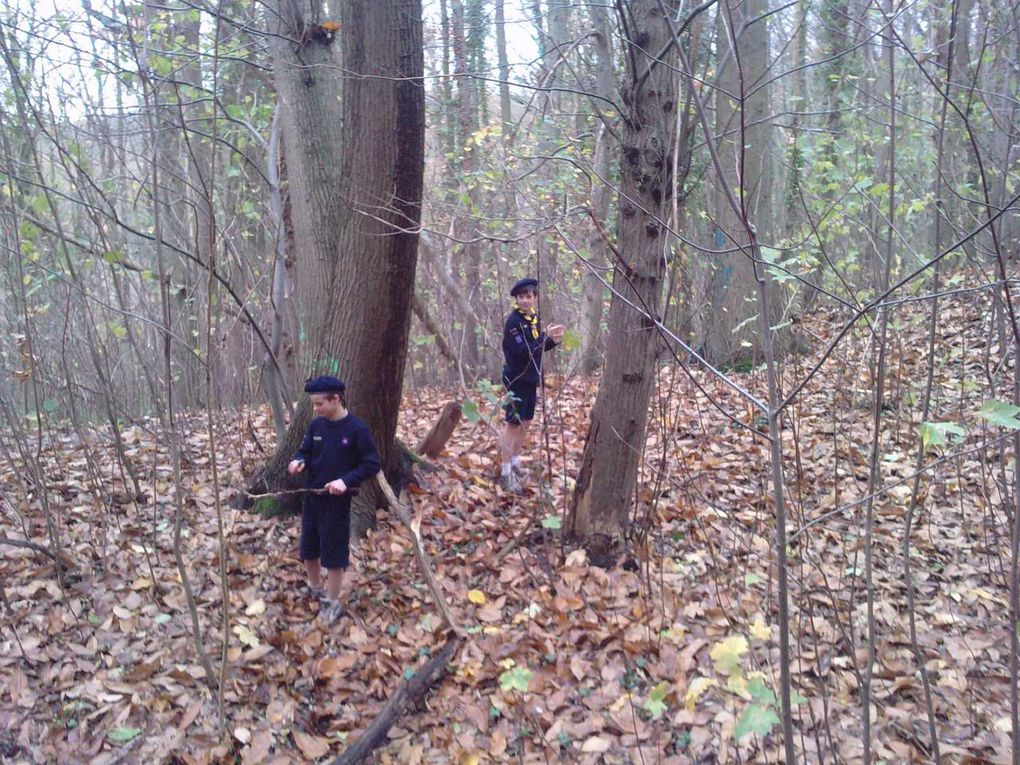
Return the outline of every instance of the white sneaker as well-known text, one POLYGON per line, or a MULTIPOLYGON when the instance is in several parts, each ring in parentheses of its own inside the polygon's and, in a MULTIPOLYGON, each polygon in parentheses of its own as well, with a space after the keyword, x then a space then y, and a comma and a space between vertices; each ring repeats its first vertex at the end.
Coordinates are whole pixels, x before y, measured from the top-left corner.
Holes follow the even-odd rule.
POLYGON ((518 494, 522 493, 523 487, 520 478, 511 469, 510 473, 501 477, 500 482, 501 486, 509 493, 518 494))
POLYGON ((326 623, 331 625, 337 623, 345 614, 345 610, 341 601, 329 601, 327 600, 320 613, 326 623))

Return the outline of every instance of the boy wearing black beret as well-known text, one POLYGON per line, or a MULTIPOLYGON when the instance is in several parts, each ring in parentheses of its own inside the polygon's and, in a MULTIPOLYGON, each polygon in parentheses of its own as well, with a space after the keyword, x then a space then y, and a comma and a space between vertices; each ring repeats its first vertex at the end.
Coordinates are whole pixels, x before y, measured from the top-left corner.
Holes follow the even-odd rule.
POLYGON ((516 303, 515 308, 506 319, 501 346, 504 354, 503 381, 509 395, 505 410, 506 425, 500 442, 501 462, 501 482, 504 488, 515 493, 522 490, 521 479, 525 472, 521 463, 521 454, 535 410, 537 388, 542 380, 542 352, 553 349, 562 339, 565 329, 562 325, 549 326, 548 334, 542 331, 537 311, 538 279, 524 278, 514 284, 510 292, 516 303))
POLYGON ((306 494, 303 499, 300 551, 308 576, 311 592, 323 595, 321 569, 326 568, 325 608, 321 611, 329 624, 337 621, 344 613, 341 595, 343 576, 349 564, 351 489, 379 472, 381 462, 367 425, 346 410, 345 384, 335 376, 318 376, 307 381, 304 388, 312 404, 314 417, 298 451, 287 467, 291 476, 304 472, 307 477, 307 489, 326 489, 326 494, 306 494))

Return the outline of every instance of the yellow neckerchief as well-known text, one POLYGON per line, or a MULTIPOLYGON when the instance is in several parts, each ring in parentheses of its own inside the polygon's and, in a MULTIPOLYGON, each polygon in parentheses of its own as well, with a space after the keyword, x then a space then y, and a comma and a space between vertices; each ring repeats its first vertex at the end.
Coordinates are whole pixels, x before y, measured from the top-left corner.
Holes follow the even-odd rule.
POLYGON ((534 339, 539 339, 538 316, 537 311, 533 309, 529 312, 526 311, 518 305, 515 302, 516 309, 531 326, 531 332, 534 339))

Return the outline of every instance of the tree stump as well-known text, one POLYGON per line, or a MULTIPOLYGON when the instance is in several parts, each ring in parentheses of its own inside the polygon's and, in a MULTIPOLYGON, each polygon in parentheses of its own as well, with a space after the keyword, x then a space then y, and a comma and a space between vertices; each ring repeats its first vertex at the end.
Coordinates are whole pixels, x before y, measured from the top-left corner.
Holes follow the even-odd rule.
POLYGON ((463 416, 460 401, 452 401, 445 406, 437 421, 419 446, 418 452, 431 459, 437 458, 457 427, 463 416))

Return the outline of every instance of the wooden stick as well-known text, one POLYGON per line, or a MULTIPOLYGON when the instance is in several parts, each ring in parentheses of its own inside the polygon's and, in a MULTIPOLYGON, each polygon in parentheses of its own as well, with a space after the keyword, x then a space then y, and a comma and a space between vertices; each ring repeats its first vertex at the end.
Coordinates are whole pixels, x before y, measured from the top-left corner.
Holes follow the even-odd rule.
MULTIPOLYGON (((259 494, 253 494, 243 490, 244 495, 251 499, 272 498, 277 498, 285 496, 302 494, 323 495, 327 495, 331 493, 325 488, 316 489, 303 488, 291 490, 284 490, 259 494)), ((332 496, 340 497, 350 495, 355 495, 359 493, 359 489, 355 488, 349 488, 342 494, 332 496)))
POLYGON ((420 535, 417 525, 412 518, 410 511, 399 502, 382 471, 378 471, 376 478, 377 482, 390 508, 410 531, 415 553, 424 578, 437 605, 448 627, 459 637, 463 638, 466 634, 457 622, 440 590, 432 572, 428 557, 421 543, 420 535))

